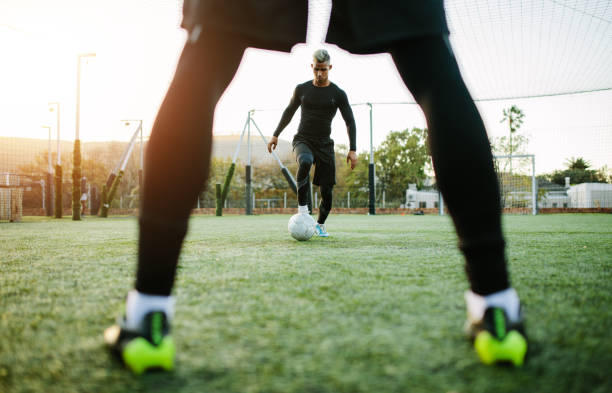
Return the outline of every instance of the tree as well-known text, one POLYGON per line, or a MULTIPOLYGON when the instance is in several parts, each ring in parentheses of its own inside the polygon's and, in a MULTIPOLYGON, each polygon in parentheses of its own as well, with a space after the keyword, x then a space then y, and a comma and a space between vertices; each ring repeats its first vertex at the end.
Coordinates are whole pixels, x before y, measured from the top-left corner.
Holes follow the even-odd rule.
MULTIPOLYGON (((523 123, 524 114, 521 109, 514 105, 510 106, 512 107, 503 110, 503 117, 500 122, 501 123, 508 122, 509 134, 508 138, 503 137, 499 138, 492 144, 492 148, 495 153, 505 155, 512 155, 520 152, 528 144, 528 138, 521 135, 513 135, 516 133, 523 123)), ((509 161, 509 172, 512 173, 512 158, 509 161)))
POLYGON ((510 149, 510 155, 512 155, 512 137, 514 133, 518 131, 523 122, 524 115, 522 111, 517 106, 513 105, 511 107, 503 110, 503 117, 500 122, 502 123, 507 121, 509 128, 509 137, 510 141, 509 145, 510 149))
POLYGON ((582 157, 574 158, 573 157, 566 160, 566 162, 569 170, 586 170, 591 167, 591 164, 583 158, 582 157))
POLYGON ((387 199, 399 199, 403 198, 404 193, 409 183, 415 183, 420 189, 427 176, 425 170, 426 166, 431 160, 428 149, 427 140, 427 129, 414 128, 411 130, 407 129, 402 131, 392 131, 381 145, 375 152, 375 156, 376 174, 380 188, 386 192, 387 199))
MULTIPOLYGON (((208 179, 200 193, 199 197, 201 206, 208 207, 214 207, 216 198, 215 188, 218 182, 223 187, 225 180, 232 162, 231 158, 222 158, 212 157, 210 162, 208 179)), ((245 187, 246 183, 245 174, 245 166, 239 159, 236 163, 235 170, 231 179, 229 186, 228 194, 226 199, 228 207, 238 207, 242 206, 245 199, 245 187)))
POLYGON ((346 153, 348 149, 344 152, 337 154, 336 160, 338 179, 338 188, 351 192, 351 199, 358 201, 369 201, 369 152, 363 152, 358 154, 358 164, 352 171, 346 163, 346 153))
POLYGON ((589 169, 592 165, 582 157, 574 158, 573 157, 566 160, 567 169, 563 170, 556 170, 547 176, 551 182, 561 185, 565 185, 565 178, 569 176, 571 184, 577 184, 590 182, 599 183, 605 183, 610 180, 605 167, 598 170, 589 169))
POLYGON ((529 139, 526 135, 516 134, 512 138, 505 136, 494 138, 491 142, 491 149, 495 155, 507 155, 526 154, 527 150, 526 149, 529 143, 529 139))
MULTIPOLYGON (((268 161, 266 162, 260 162, 253 167, 253 191, 259 199, 263 198, 266 199, 277 200, 271 204, 271 206, 280 207, 282 206, 282 201, 284 197, 284 193, 287 193, 287 197, 290 199, 296 198, 286 179, 283 175, 279 166, 276 161, 268 161)), ((291 172, 291 168, 288 168, 289 172, 295 177, 295 171, 291 172)))

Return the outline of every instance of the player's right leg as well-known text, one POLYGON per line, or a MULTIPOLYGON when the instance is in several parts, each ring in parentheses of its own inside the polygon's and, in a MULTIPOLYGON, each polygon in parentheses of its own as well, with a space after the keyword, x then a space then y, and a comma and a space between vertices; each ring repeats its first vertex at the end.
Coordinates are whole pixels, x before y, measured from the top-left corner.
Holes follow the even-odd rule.
POLYGON ((173 365, 174 347, 170 334, 170 324, 173 312, 172 293, 180 249, 186 232, 190 212, 207 177, 211 151, 213 114, 217 102, 234 75, 246 46, 238 36, 212 34, 208 32, 187 42, 180 59, 172 82, 157 116, 148 145, 144 173, 143 197, 140 210, 137 277, 135 287, 128 295, 125 317, 105 332, 105 341, 126 365, 137 374, 151 368, 171 369, 173 365))
POLYGON ((303 213, 308 214, 309 212, 310 176, 310 172, 314 161, 314 155, 308 146, 302 142, 294 142, 294 150, 298 167, 296 178, 298 202, 298 213, 303 213))
POLYGON ((466 270, 472 291, 466 295, 469 319, 473 328, 477 329, 475 346, 483 362, 510 361, 517 365, 521 365, 526 349, 526 342, 522 326, 519 301, 515 291, 510 288, 505 256, 504 239, 502 235, 499 191, 489 143, 483 122, 461 76, 447 36, 431 35, 404 41, 393 46, 390 51, 404 82, 424 112, 428 126, 430 147, 438 184, 457 230, 461 249, 466 259, 466 270))

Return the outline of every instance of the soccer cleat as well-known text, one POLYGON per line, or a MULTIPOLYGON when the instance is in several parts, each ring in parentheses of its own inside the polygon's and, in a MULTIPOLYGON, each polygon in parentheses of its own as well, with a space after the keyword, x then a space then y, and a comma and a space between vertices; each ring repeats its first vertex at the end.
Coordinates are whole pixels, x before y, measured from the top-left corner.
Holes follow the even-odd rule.
POLYGON ((130 330, 125 327, 125 321, 122 317, 117 324, 106 329, 104 333, 104 339, 113 354, 117 356, 134 374, 141 374, 147 370, 154 369, 173 370, 175 349, 170 332, 170 327, 165 313, 158 311, 147 313, 138 331, 130 330))
POLYGON ((505 312, 502 308, 494 307, 490 307, 485 310, 484 315, 481 321, 475 322, 468 321, 466 325, 466 331, 474 340, 474 347, 481 361, 485 364, 490 365, 496 363, 511 363, 518 368, 523 364, 527 350, 527 341, 522 320, 513 323, 509 321, 505 312))
POLYGON ((317 223, 315 227, 315 233, 320 237, 329 237, 330 235, 327 231, 324 224, 321 224, 317 223))

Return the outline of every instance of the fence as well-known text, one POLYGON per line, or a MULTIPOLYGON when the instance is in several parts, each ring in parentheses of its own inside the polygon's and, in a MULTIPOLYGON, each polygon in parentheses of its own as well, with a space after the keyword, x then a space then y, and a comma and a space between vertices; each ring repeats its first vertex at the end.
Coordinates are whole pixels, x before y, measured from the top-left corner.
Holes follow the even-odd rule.
MULTIPOLYGON (((0 138, 0 186, 3 190, 0 196, 0 221, 16 221, 23 215, 55 215, 69 215, 72 203, 72 142, 61 142, 59 161, 56 148, 49 152, 47 141, 19 138, 0 138), (49 172, 49 162, 55 163, 60 162, 59 170, 55 164, 49 172), (62 195, 56 199, 59 190, 62 195)), ((561 210, 568 211, 584 211, 580 209, 612 209, 612 184, 598 183, 587 183, 562 186, 553 184, 537 177, 535 155, 498 155, 494 161, 500 185, 502 208, 505 213, 531 214, 561 210)), ((82 203, 84 214, 97 214, 101 205, 102 189, 128 143, 115 142, 101 143, 83 143, 81 188, 85 197, 82 203)), ((294 208, 297 204, 296 195, 289 187, 275 162, 254 161, 251 202, 254 209, 294 208)), ((375 199, 375 209, 422 209, 443 211, 443 204, 436 190, 425 190, 407 189, 405 196, 389 198, 377 183, 375 199)), ((139 153, 135 153, 129 160, 115 197, 110 209, 137 209, 139 202, 139 153)), ((338 209, 361 209, 369 207, 369 189, 366 183, 353 187, 339 185, 335 188, 333 206, 338 209)), ((224 208, 246 209, 246 198, 244 164, 239 160, 224 208)), ((227 170, 227 162, 220 158, 212 160, 210 186, 202 192, 194 207, 214 208, 216 204, 213 184, 221 178, 227 170)), ((296 168, 291 155, 284 155, 283 160, 290 173, 295 173, 296 168)), ((312 195, 315 209, 319 202, 319 193, 315 186, 312 195)), ((135 147, 134 152, 140 152, 140 147, 135 147)))
MULTIPOLYGON (((62 141, 49 150, 50 145, 47 140, 36 139, 0 137, 0 188, 7 190, 20 190, 20 211, 25 215, 43 215, 60 217, 71 214, 73 182, 72 176, 73 168, 73 142, 62 141)), ((78 199, 85 214, 97 214, 101 203, 102 189, 126 148, 127 142, 87 142, 82 145, 81 167, 82 179, 79 178, 81 193, 78 199)), ((113 208, 138 208, 139 172, 139 158, 136 152, 129 160, 117 190, 116 198, 110 203, 113 208)), ((7 191, 3 191, 0 201, 3 211, 8 211, 9 201, 13 206, 18 200, 8 198, 7 191)), ((13 220, 5 214, 0 216, 0 220, 13 220)), ((136 148, 137 153, 141 150, 136 148)))
MULTIPOLYGON (((612 128, 606 123, 607 119, 602 113, 602 126, 585 128, 585 133, 580 132, 575 125, 564 129, 532 129, 531 140, 523 148, 536 153, 528 155, 499 155, 494 159, 499 180, 503 212, 509 213, 530 214, 567 209, 574 212, 583 209, 612 209, 612 184, 583 182, 578 184, 574 177, 564 186, 547 181, 547 177, 555 168, 563 169, 563 158, 572 153, 581 157, 610 181, 609 152, 612 147, 612 128), (573 150, 566 146, 576 146, 573 150)), ((0 187, 20 190, 21 215, 68 215, 72 204, 73 141, 50 142, 50 140, 3 137, 0 133, 0 187)), ((252 150, 245 148, 241 150, 225 208, 246 209, 244 164, 247 154, 252 156, 253 192, 249 199, 255 209, 291 208, 297 205, 295 194, 290 190, 277 165, 267 152, 263 143, 253 134, 252 150)), ((82 146, 82 177, 80 181, 84 196, 82 205, 86 214, 97 214, 100 208, 103 186, 110 188, 109 177, 126 150, 128 142, 84 142, 82 146)), ((393 123, 393 112, 403 112, 409 120, 419 108, 409 104, 374 104, 370 106, 359 105, 354 108, 355 117, 362 134, 366 134, 369 128, 371 138, 378 133, 404 129, 410 126, 404 121, 393 123)), ((111 203, 110 209, 138 209, 141 174, 139 170, 143 150, 137 142, 128 161, 115 197, 111 203)), ((239 139, 231 136, 215 136, 215 149, 208 188, 202 192, 194 207, 215 208, 214 184, 223 181, 231 157, 239 139), (225 145, 218 141, 227 138, 225 145)), ((387 196, 376 178, 374 205, 376 209, 444 209, 436 190, 412 190, 416 193, 392 197, 387 196)), ((345 209, 370 208, 368 176, 350 185, 340 179, 334 193, 334 207, 345 209)), ((602 92, 572 97, 571 103, 578 108, 587 106, 590 98, 597 97, 597 102, 612 99, 612 92, 602 92)), ((290 173, 295 174, 296 168, 289 142, 281 140, 277 151, 284 149, 280 158, 290 173)), ((270 129, 280 116, 280 111, 256 112, 258 125, 264 129, 270 129)), ((346 141, 346 132, 341 118, 337 116, 332 125, 332 136, 340 141, 346 141)), ((3 211, 7 212, 18 200, 9 198, 5 190, 1 202, 3 211)), ((531 102, 533 109, 559 98, 540 99, 531 102)), ((19 210, 13 210, 15 214, 4 213, 0 220, 13 220, 19 210)), ((358 146, 363 152, 369 149, 362 138, 358 146)), ((300 118, 298 113, 288 128, 295 127, 300 118)), ((312 195, 316 207, 319 195, 315 188, 312 195)), ((344 158, 340 153, 337 158, 337 166, 343 165, 344 158)), ((494 131, 490 136, 493 140, 500 132, 494 131)), ((482 102, 480 106, 490 106, 492 102, 482 102)), ((359 165, 367 165, 367 159, 362 159, 359 165)), ((561 111, 558 116, 562 119, 566 111, 561 111)))

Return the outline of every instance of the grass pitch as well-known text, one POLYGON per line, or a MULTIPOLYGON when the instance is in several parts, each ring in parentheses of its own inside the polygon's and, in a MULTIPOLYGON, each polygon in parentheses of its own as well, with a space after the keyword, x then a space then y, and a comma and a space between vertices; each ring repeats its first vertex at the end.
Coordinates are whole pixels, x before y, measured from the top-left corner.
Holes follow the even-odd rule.
POLYGON ((523 369, 483 366, 461 331, 466 312, 462 295, 467 285, 450 218, 435 216, 356 216, 332 214, 327 222, 332 238, 298 242, 289 237, 286 227, 289 216, 193 216, 178 271, 176 291, 177 305, 173 334, 177 347, 176 370, 170 373, 152 373, 139 377, 133 376, 110 357, 103 346, 102 332, 123 310, 125 293, 133 286, 137 229, 135 218, 86 218, 80 222, 27 217, 22 223, 0 224, 0 392, 347 392, 612 392, 612 215, 504 216, 511 276, 526 308, 530 355, 523 369))

